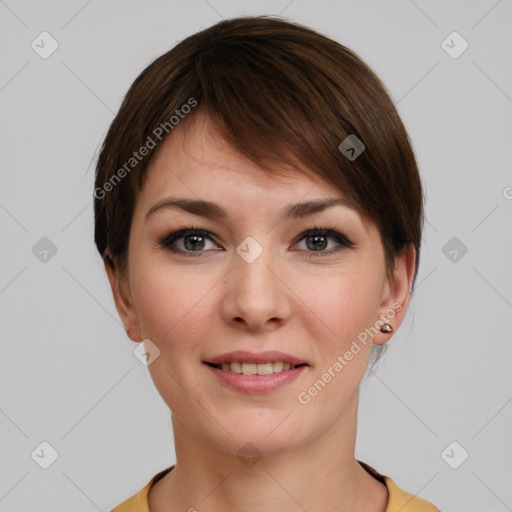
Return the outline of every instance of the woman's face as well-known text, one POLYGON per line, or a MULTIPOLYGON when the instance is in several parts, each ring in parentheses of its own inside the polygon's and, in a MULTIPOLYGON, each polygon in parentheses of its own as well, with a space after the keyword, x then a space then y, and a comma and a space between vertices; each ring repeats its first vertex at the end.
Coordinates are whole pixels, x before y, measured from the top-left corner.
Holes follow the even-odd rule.
MULTIPOLYGON (((404 316, 414 264, 414 253, 398 261, 395 277, 387 280, 383 249, 377 228, 348 206, 339 204, 321 209, 305 206, 288 211, 292 205, 343 198, 331 185, 295 172, 285 177, 267 176, 259 168, 222 141, 206 118, 197 117, 185 132, 178 129, 164 142, 150 165, 148 180, 136 201, 129 242, 128 280, 121 280, 117 272, 107 266, 119 313, 133 341, 150 340, 161 352, 148 367, 157 388, 178 422, 194 435, 226 451, 237 453, 248 441, 265 453, 277 453, 315 440, 333 426, 355 427, 359 383, 364 373, 373 344, 385 343, 391 335, 376 333, 381 316, 396 329, 404 316), (288 355, 307 365, 269 375, 244 375, 255 370, 265 373, 278 367, 244 365, 242 374, 230 370, 228 380, 223 369, 213 369, 207 362, 234 351, 247 351, 253 355, 276 350, 285 355, 262 356, 272 362, 286 361, 288 355), (196 208, 196 213, 164 203, 171 199, 213 203, 216 208, 196 208), (206 232, 181 235, 173 240, 169 235, 187 227, 206 232), (331 229, 333 234, 304 234, 315 228, 331 229), (225 217, 212 215, 222 210, 225 217)), ((251 356, 220 357, 226 361, 250 362, 251 356)))

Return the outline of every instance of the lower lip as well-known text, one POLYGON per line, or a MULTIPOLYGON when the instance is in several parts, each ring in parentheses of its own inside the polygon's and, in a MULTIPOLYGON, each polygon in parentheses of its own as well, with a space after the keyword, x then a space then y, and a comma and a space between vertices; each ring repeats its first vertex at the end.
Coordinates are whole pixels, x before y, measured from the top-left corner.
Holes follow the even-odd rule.
POLYGON ((292 369, 266 375, 246 375, 213 367, 205 363, 203 363, 216 377, 229 386, 237 390, 250 393, 261 393, 273 391, 291 383, 297 379, 308 366, 302 366, 292 369))

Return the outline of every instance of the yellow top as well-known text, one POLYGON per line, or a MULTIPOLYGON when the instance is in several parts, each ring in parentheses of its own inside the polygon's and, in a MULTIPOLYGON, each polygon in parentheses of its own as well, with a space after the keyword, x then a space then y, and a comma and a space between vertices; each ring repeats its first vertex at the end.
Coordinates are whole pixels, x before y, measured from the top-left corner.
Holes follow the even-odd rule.
MULTIPOLYGON (((367 472, 386 485, 388 490, 389 496, 386 512, 439 512, 439 509, 431 503, 423 499, 408 493, 399 488, 390 478, 377 472, 375 469, 363 462, 358 461, 367 472)), ((110 512, 149 512, 148 500, 147 498, 149 491, 153 484, 172 470, 175 466, 174 465, 158 473, 149 481, 147 485, 136 494, 122 503, 110 512)))

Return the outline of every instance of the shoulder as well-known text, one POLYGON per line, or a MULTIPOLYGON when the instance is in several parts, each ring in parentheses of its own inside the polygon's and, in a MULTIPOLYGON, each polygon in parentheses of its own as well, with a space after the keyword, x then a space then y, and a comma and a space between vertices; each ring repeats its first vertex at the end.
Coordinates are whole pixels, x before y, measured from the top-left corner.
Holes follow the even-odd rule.
POLYGON ((363 462, 358 461, 370 474, 385 484, 388 490, 389 497, 386 512, 439 512, 439 508, 430 502, 415 495, 409 493, 400 488, 391 478, 376 471, 374 468, 363 462))
POLYGON ((149 490, 157 481, 171 471, 176 466, 171 466, 158 473, 137 493, 123 502, 110 512, 149 512, 148 499, 149 490))
POLYGON ((439 512, 439 508, 430 502, 407 492, 398 487, 389 477, 386 477, 386 484, 388 488, 389 496, 388 508, 387 508, 386 512, 396 512, 400 511, 405 512, 439 512))

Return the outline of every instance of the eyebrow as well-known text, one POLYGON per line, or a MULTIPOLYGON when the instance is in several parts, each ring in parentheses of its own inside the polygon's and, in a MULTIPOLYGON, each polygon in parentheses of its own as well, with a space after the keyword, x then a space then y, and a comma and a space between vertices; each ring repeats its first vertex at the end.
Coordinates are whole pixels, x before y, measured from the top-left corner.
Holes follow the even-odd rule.
MULTIPOLYGON (((229 217, 228 212, 219 205, 213 202, 201 200, 181 198, 166 198, 152 206, 146 214, 146 219, 151 215, 157 211, 165 208, 179 208, 193 214, 213 219, 218 219, 223 220, 229 217)), ((354 210, 356 209, 352 203, 346 199, 340 198, 329 198, 289 204, 283 209, 280 220, 287 221, 308 216, 336 206, 344 206, 354 210)))

